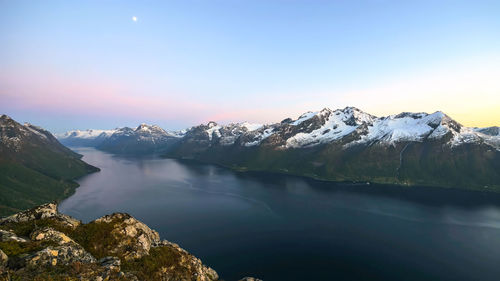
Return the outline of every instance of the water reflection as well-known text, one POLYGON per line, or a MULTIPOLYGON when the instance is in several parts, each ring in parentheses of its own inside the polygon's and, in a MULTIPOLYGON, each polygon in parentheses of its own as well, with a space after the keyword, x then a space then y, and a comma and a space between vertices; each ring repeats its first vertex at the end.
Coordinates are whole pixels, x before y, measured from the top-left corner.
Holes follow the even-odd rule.
POLYGON ((84 155, 84 160, 101 168, 101 172, 79 179, 81 185, 73 196, 61 203, 60 210, 85 221, 116 211, 129 212, 160 232, 162 237, 178 243, 215 268, 225 280, 233 280, 250 275, 272 280, 497 280, 500 270, 497 265, 500 260, 500 197, 495 194, 485 194, 428 188, 407 188, 379 185, 354 185, 314 181, 306 178, 258 173, 238 173, 214 166, 154 157, 124 158, 85 148, 77 151, 84 155))

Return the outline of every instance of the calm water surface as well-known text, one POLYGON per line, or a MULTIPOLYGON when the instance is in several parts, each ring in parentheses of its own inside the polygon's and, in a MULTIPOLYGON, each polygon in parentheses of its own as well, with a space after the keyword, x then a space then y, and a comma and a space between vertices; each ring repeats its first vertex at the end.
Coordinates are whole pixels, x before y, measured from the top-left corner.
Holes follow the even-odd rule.
POLYGON ((80 186, 74 195, 62 202, 59 210, 87 222, 111 212, 128 212, 158 231, 162 238, 179 244, 215 269, 223 279, 230 281, 246 276, 253 276, 268 280, 500 280, 500 199, 498 195, 425 188, 413 189, 384 186, 356 186, 319 182, 297 177, 264 174, 238 173, 218 167, 157 158, 123 158, 88 148, 74 149, 84 155, 84 160, 101 168, 101 172, 89 175, 79 180, 80 186))

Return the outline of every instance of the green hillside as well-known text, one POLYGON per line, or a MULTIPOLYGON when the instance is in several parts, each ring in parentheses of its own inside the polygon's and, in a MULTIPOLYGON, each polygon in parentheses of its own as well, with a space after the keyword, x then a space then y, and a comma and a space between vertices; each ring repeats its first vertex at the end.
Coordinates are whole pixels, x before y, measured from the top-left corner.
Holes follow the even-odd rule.
POLYGON ((72 194, 78 185, 73 179, 100 170, 80 160, 81 156, 75 153, 62 145, 47 131, 29 124, 22 125, 5 115, 1 115, 0 120, 0 216, 8 215, 25 209, 55 200, 60 200, 72 194))
POLYGON ((447 187, 500 192, 500 152, 492 149, 485 145, 464 145, 457 147, 451 147, 443 145, 443 141, 429 142, 403 142, 394 146, 372 145, 361 145, 344 148, 344 143, 332 143, 309 148, 281 149, 271 146, 242 147, 238 145, 209 147, 198 145, 194 142, 186 142, 177 144, 164 156, 175 158, 192 159, 208 163, 212 163, 242 171, 263 171, 305 176, 323 180, 340 181, 365 182, 414 186, 426 186, 447 187))

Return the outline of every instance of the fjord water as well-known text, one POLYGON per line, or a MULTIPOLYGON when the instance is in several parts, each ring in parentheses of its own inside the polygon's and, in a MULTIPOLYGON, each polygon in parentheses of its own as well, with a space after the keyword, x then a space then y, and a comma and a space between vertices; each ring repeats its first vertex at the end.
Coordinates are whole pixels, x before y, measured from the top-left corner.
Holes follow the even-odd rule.
POLYGON ((253 276, 268 280, 498 280, 500 273, 500 197, 496 194, 427 188, 409 188, 385 186, 340 184, 320 182, 297 177, 256 173, 238 173, 219 167, 156 157, 128 158, 116 156, 89 148, 74 149, 84 155, 84 161, 101 168, 101 172, 92 174, 78 180, 81 185, 72 196, 61 203, 60 211, 87 222, 103 215, 115 212, 128 212, 158 231, 162 238, 177 243, 217 271, 224 280, 237 280, 245 276, 253 276))

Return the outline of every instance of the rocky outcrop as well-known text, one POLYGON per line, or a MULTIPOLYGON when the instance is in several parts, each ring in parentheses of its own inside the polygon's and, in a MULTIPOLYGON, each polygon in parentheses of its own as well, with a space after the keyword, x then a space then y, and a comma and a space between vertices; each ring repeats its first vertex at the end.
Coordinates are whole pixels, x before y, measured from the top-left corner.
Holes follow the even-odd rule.
POLYGON ((69 216, 62 214, 57 211, 57 204, 53 203, 49 203, 24 211, 20 212, 16 214, 0 219, 0 225, 11 223, 19 223, 32 221, 44 219, 51 219, 56 220, 68 227, 75 228, 81 224, 81 222, 69 216))
POLYGON ((118 257, 111 256, 107 256, 99 260, 99 264, 104 267, 111 271, 120 271, 121 261, 118 257))
POLYGON ((112 226, 111 234, 118 242, 109 252, 113 254, 118 255, 127 260, 140 258, 148 254, 151 247, 160 241, 160 237, 158 233, 148 227, 148 226, 129 215, 124 213, 115 213, 110 215, 107 215, 96 220, 92 223, 101 224, 107 224, 112 226))
POLYGON ((7 264, 8 260, 8 256, 0 249, 0 270, 2 270, 7 264))
POLYGON ((46 228, 39 229, 32 232, 30 236, 31 240, 36 241, 51 241, 57 243, 58 245, 69 244, 76 244, 74 241, 65 234, 59 231, 53 229, 49 227, 44 227, 46 228))
POLYGON ((163 240, 158 243, 155 247, 164 247, 172 249, 172 250, 183 254, 185 258, 184 258, 179 262, 183 267, 187 268, 191 271, 199 273, 199 277, 197 280, 201 281, 218 280, 218 275, 216 271, 209 267, 206 267, 201 261, 201 260, 190 254, 185 250, 181 248, 178 244, 163 240))
POLYGON ((95 263, 96 259, 90 254, 77 244, 70 244, 66 245, 53 247, 50 246, 33 254, 29 256, 25 259, 27 265, 34 266, 43 266, 50 265, 54 266, 59 265, 70 265, 75 262, 84 263, 95 263))
POLYGON ((81 246, 65 234, 46 226, 45 228, 33 231, 30 236, 32 241, 41 241, 52 242, 59 246, 52 247, 48 247, 26 258, 26 262, 31 265, 46 265, 50 263, 52 265, 69 265, 74 262, 91 263, 95 263, 96 259, 81 246))
POLYGON ((165 240, 161 241, 158 233, 128 214, 116 213, 102 217, 87 224, 83 224, 74 218, 58 213, 56 204, 46 204, 0 220, 0 280, 38 280, 119 280, 123 281, 156 280, 184 280, 207 281, 219 280, 218 274, 200 260, 175 244, 165 240))
POLYGON ((21 242, 26 242, 27 240, 23 238, 18 237, 15 233, 11 232, 12 231, 4 230, 0 229, 0 242, 12 241, 21 242))
POLYGON ((6 269, 6 267, 8 263, 8 257, 0 248, 0 281, 9 281, 10 279, 9 273, 6 269))

